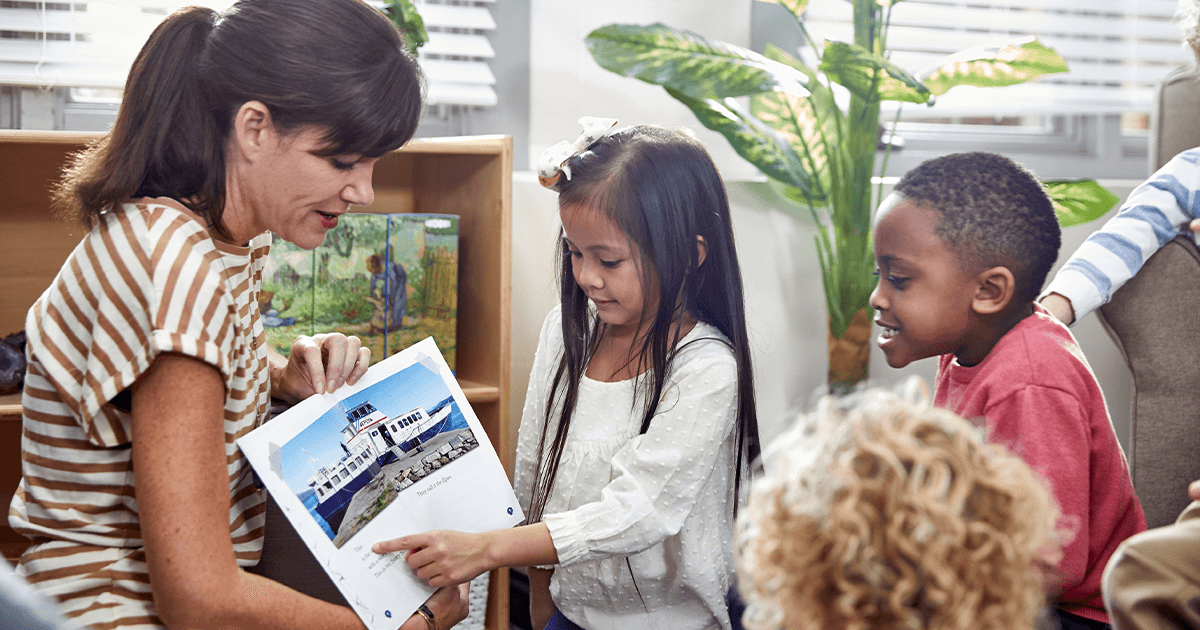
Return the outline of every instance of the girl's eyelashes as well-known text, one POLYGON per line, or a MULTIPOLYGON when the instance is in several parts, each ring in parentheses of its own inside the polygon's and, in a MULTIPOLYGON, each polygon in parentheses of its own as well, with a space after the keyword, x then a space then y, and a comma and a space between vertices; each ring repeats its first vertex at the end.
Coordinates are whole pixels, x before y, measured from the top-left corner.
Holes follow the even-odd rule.
MULTIPOLYGON (((568 256, 574 259, 580 259, 583 257, 582 250, 576 248, 568 241, 564 239, 563 243, 566 249, 568 256)), ((611 269, 618 267, 625 259, 616 259, 612 260, 598 259, 598 261, 604 268, 611 269)))

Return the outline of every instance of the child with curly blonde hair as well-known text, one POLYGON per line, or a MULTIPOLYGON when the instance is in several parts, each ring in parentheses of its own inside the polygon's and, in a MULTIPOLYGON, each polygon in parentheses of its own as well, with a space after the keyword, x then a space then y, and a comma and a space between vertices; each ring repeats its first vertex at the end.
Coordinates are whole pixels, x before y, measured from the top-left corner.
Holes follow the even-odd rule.
POLYGON ((920 383, 909 381, 907 397, 874 388, 840 399, 828 397, 771 445, 765 456, 767 474, 753 484, 748 508, 739 519, 737 544, 740 587, 749 605, 743 623, 749 629, 881 629, 959 628, 1008 630, 1035 627, 1047 603, 1045 588, 1066 533, 1055 529, 1060 510, 1044 484, 1026 464, 1002 445, 985 443, 983 432, 949 411, 932 408, 916 394, 920 383))

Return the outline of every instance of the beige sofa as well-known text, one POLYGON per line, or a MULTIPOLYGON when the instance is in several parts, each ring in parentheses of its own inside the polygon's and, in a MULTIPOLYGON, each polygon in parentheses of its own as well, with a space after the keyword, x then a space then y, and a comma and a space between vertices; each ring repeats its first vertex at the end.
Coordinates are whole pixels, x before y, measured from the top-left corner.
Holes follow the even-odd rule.
MULTIPOLYGON (((1200 254, 1190 237, 1176 237, 1150 258, 1140 272, 1113 295, 1112 300, 1098 310, 1099 317, 1119 347, 1134 377, 1128 456, 1136 492, 1141 500, 1150 528, 1172 523, 1188 503, 1187 485, 1200 477, 1200 355, 1200 254)), ((1178 69, 1160 82, 1151 121, 1149 165, 1152 172, 1181 151, 1200 145, 1200 76, 1191 67, 1178 69)))

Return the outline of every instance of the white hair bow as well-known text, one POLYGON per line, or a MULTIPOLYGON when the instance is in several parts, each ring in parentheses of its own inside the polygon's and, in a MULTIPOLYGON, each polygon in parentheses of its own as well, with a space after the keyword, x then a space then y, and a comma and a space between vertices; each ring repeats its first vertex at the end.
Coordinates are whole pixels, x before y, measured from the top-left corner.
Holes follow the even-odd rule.
POLYGON ((562 141, 545 150, 539 158, 537 167, 539 180, 544 187, 553 188, 564 175, 568 181, 571 177, 570 167, 565 165, 569 159, 585 150, 610 133, 617 123, 617 119, 584 116, 578 121, 583 130, 580 136, 573 142, 562 141))

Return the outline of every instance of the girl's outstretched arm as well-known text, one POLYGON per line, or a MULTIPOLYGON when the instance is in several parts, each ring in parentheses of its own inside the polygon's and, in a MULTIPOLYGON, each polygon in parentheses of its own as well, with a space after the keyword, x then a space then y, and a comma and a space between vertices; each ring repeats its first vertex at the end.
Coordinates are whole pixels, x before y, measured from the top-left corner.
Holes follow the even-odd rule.
POLYGON ((485 572, 500 567, 557 564, 557 553, 545 523, 527 525, 473 534, 451 531, 438 530, 375 543, 371 549, 378 554, 407 550, 406 561, 420 579, 435 588, 467 582, 485 572))

